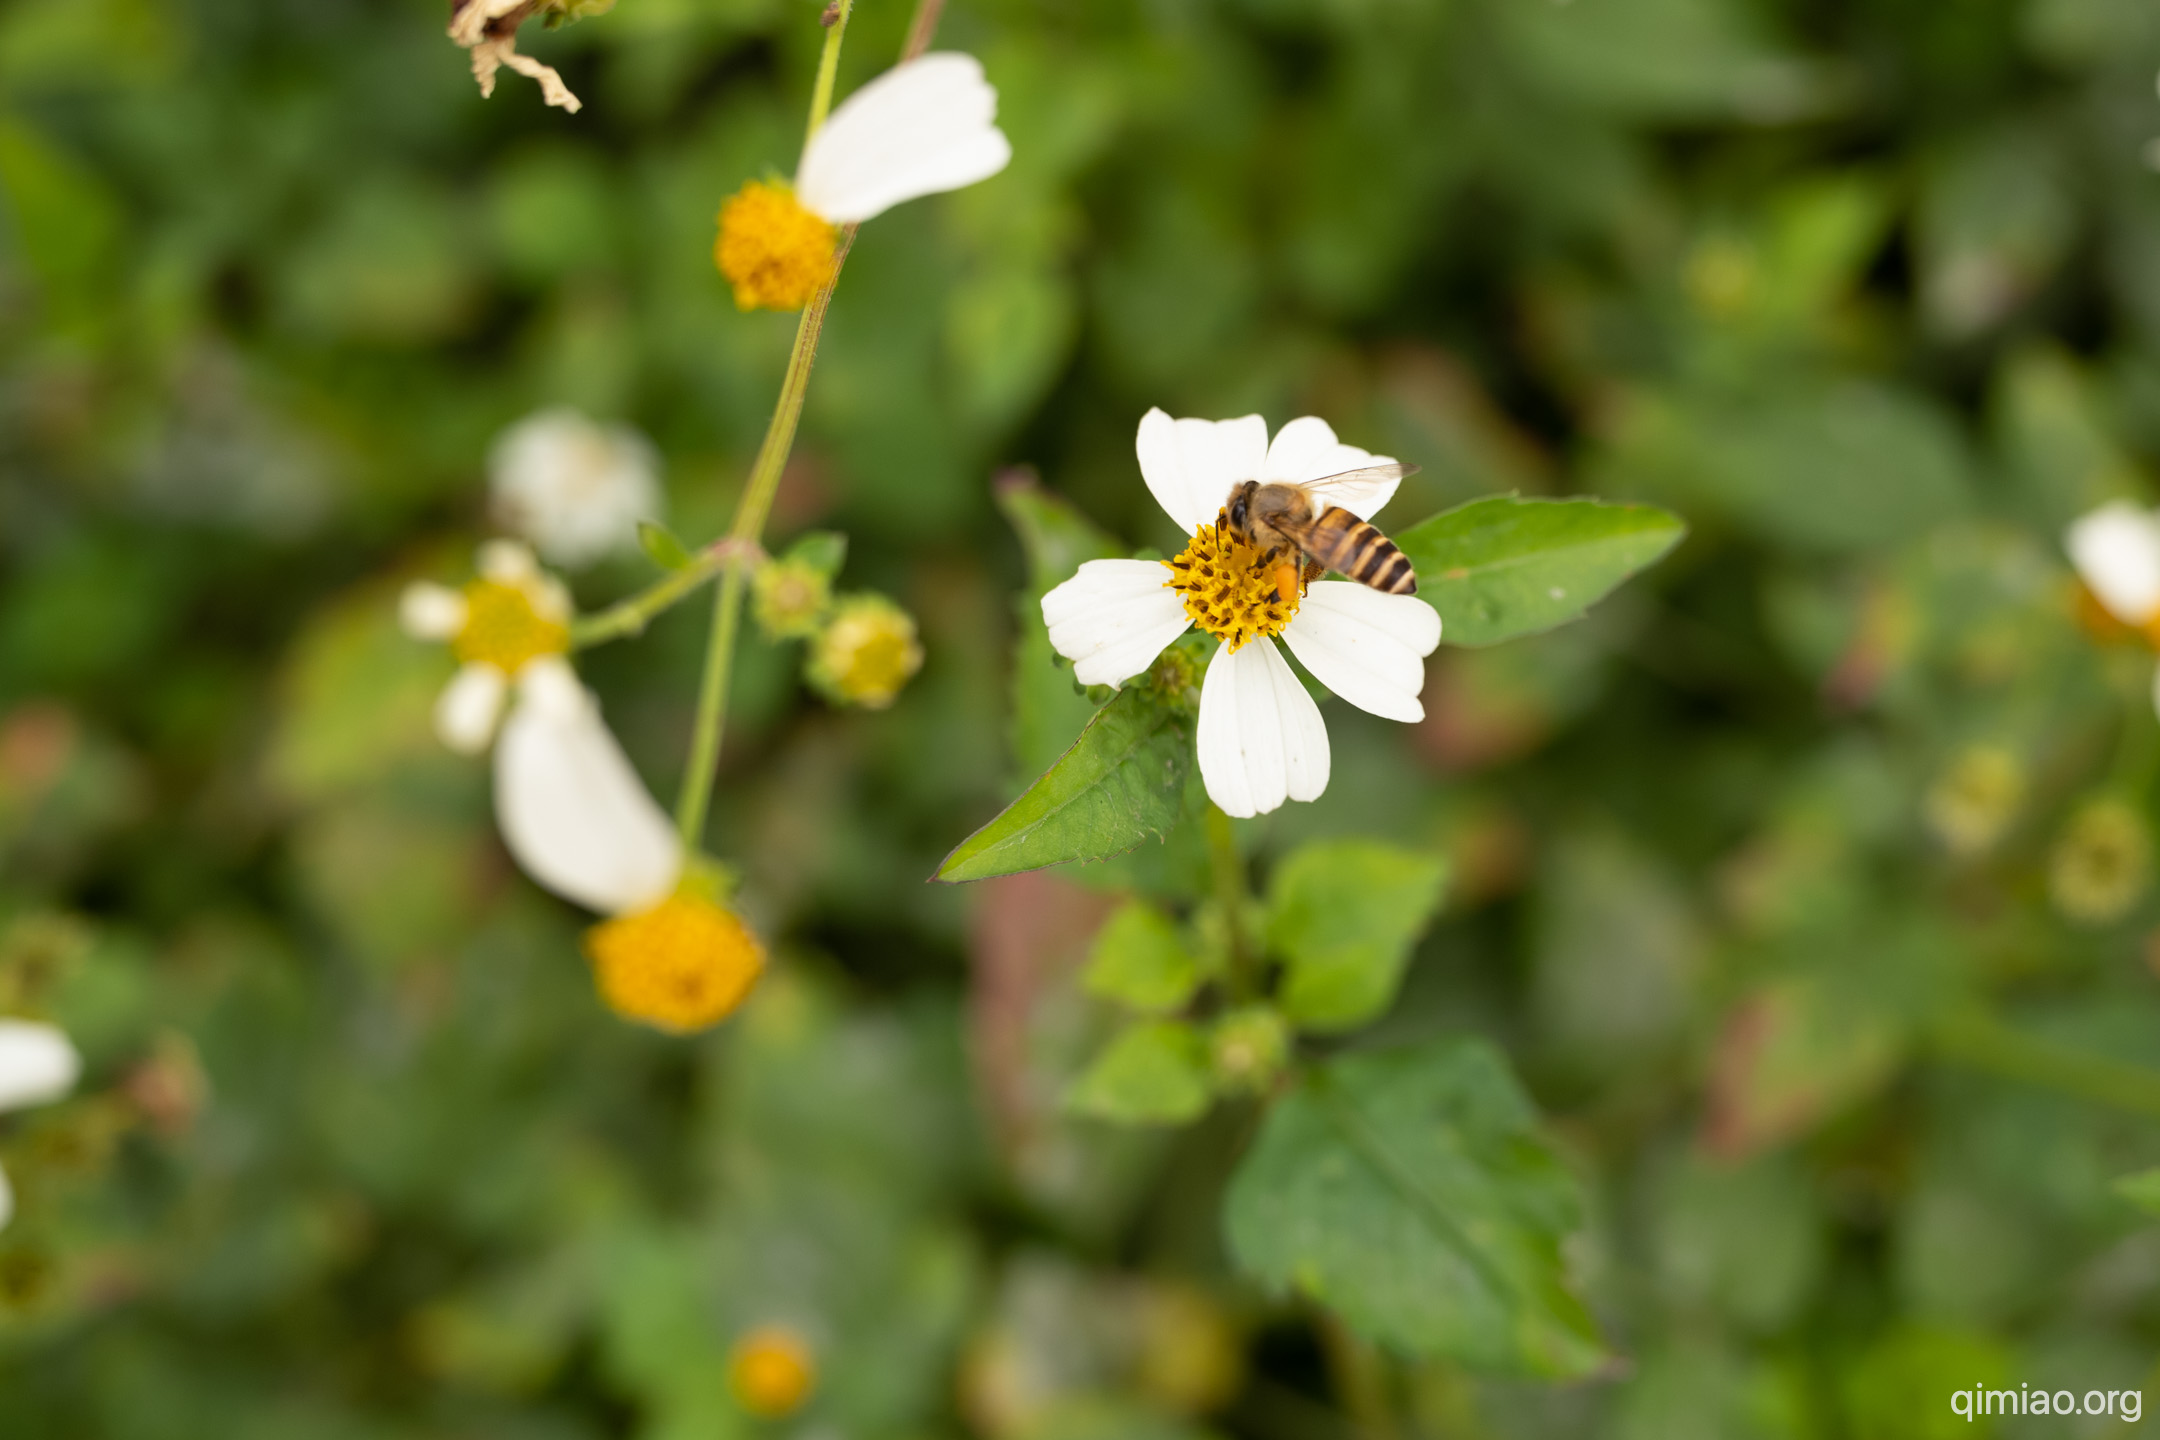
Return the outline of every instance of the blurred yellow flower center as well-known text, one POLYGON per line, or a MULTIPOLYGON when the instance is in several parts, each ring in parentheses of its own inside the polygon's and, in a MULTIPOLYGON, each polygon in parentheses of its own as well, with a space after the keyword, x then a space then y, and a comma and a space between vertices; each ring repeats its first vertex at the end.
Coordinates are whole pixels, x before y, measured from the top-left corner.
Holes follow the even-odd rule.
POLYGON ((836 701, 878 710, 890 705, 908 679, 920 669, 924 656, 914 620, 899 607, 873 594, 845 600, 815 643, 808 665, 809 678, 820 690, 836 701))
POLYGON ((731 286, 740 309, 768 308, 785 310, 802 308, 831 275, 835 246, 836 228, 803 206, 788 186, 751 180, 724 203, 719 214, 719 234, 715 249, 716 264, 731 286))
POLYGON ((814 1359, 806 1342, 789 1327, 767 1324, 747 1333, 733 1346, 728 1363, 728 1383, 742 1409, 759 1418, 781 1418, 799 1409, 813 1390, 816 1378, 814 1359))
POLYGON ((540 615, 524 588, 498 581, 477 578, 463 588, 468 617, 450 645, 459 661, 485 663, 512 674, 537 657, 568 652, 569 632, 563 623, 540 615))
POLYGON ((764 966, 764 953, 756 939, 732 912, 700 896, 680 891, 653 907, 609 920, 588 931, 584 943, 603 999, 621 1016, 673 1032, 690 1032, 715 1024, 738 1008, 764 966))
POLYGON ((1196 626, 1224 641, 1233 654, 1254 638, 1279 634, 1294 617, 1305 592, 1300 557, 1263 554, 1240 539, 1229 529, 1226 513, 1219 515, 1217 524, 1199 526, 1186 550, 1164 564, 1173 572, 1166 585, 1180 593, 1186 611, 1196 626))

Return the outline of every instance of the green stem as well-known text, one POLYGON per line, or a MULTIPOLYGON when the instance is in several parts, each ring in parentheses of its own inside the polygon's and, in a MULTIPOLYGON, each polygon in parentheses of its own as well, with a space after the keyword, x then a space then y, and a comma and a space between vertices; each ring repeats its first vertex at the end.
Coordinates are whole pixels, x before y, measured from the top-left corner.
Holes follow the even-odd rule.
POLYGON ((813 95, 806 132, 805 147, 825 121, 830 110, 842 40, 851 13, 853 0, 834 0, 833 11, 836 17, 827 28, 813 95))
POLYGON ((2160 1071, 2042 1040, 2014 1028, 1975 1007, 1954 1013, 1933 1026, 1932 1039, 1938 1056, 2015 1080, 2150 1118, 2160 1119, 2160 1071))
POLYGON ((725 539, 699 552, 688 564, 662 578, 643 591, 594 614, 577 619, 571 626, 571 646, 577 650, 618 638, 641 634, 650 621, 722 571, 733 546, 725 539))
POLYGON ((1222 914, 1230 953, 1227 981, 1233 999, 1241 1001, 1252 999, 1257 991, 1257 976, 1250 940, 1245 931, 1245 913, 1248 891, 1244 860, 1240 855, 1231 818, 1210 800, 1206 813, 1206 830, 1216 903, 1222 914))

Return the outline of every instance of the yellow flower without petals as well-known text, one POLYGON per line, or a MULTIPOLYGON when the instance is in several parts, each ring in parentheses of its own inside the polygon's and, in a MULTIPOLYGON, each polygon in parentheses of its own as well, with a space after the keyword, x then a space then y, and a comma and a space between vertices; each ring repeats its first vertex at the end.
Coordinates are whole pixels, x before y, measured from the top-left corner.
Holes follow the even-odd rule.
POLYGON ((610 919, 586 932, 585 944, 603 1000, 621 1016, 667 1031, 685 1033, 711 1026, 731 1014, 746 996, 766 963, 762 947, 737 915, 711 900, 684 890, 652 907, 610 919))
POLYGON ((2106 925, 2125 916, 2143 895, 2151 879, 2151 841, 2141 816, 2130 806, 2117 799, 2103 799, 2086 804, 2069 822, 2050 856, 2049 891, 2059 911, 2076 924, 2106 925))
POLYGON ((511 583, 483 578, 471 581, 462 590, 468 613, 464 624, 451 641, 452 651, 461 662, 489 664, 512 675, 529 662, 541 656, 568 652, 570 634, 563 620, 541 614, 527 588, 511 583))
POLYGON ((924 657, 913 618, 882 595, 866 594, 848 597, 838 604, 829 623, 813 643, 805 671, 810 682, 831 700, 879 710, 890 705, 906 682, 921 668, 924 657))
POLYGON ((830 602, 830 585, 824 570, 801 560, 782 558, 770 561, 758 570, 753 581, 753 613, 763 633, 775 639, 802 639, 815 634, 830 602))
POLYGON ((815 1360, 806 1341, 790 1327, 770 1323, 749 1331, 736 1342, 729 1356, 727 1373, 730 1389, 744 1410, 760 1418, 777 1419, 796 1412, 808 1399, 816 1383, 815 1360))
POLYGON ((787 185, 752 180, 725 201, 719 213, 719 233, 714 252, 716 264, 732 287, 739 309, 800 309, 831 276, 836 242, 836 228, 801 204, 787 185))
POLYGON ((1186 612, 1197 626, 1225 642, 1233 653, 1255 638, 1278 635, 1295 617, 1305 590, 1298 557, 1266 556, 1234 535, 1223 513, 1216 524, 1199 526, 1186 550, 1165 563, 1173 574, 1165 584, 1180 593, 1186 612))

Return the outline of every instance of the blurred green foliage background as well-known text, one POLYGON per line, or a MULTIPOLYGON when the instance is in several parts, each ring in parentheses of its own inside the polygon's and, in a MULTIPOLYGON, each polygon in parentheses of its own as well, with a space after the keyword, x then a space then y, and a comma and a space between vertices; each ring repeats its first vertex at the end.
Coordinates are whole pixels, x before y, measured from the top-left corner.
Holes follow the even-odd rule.
MULTIPOLYGON (((939 857, 1012 793, 1008 649, 1032 589, 990 479, 1019 463, 1133 545, 1170 543, 1131 458, 1139 413, 1327 415, 1348 441, 1422 463, 1388 519, 1505 489, 1651 499, 1687 517, 1690 540, 1580 626, 1498 650, 1442 650, 1416 728, 1330 706, 1336 770, 1327 796, 1249 827, 1265 859, 1310 836, 1368 834, 1449 854, 1453 889, 1377 1039, 1475 1033, 1509 1051, 1593 1203, 1571 1261, 1624 1366, 1567 1388, 1433 1364, 1386 1376, 1402 1435, 1690 1440, 1988 1433, 1949 1414, 1950 1391, 1985 1382, 2122 1390, 2160 1380, 2160 1230, 2111 1187, 2160 1160, 2160 913, 2149 884, 2156 732, 2149 651, 2082 630, 2058 535, 2082 509, 2151 488, 2160 446, 2160 10, 2131 0, 952 0, 938 43, 984 59, 1016 157, 996 180, 874 221, 847 265, 774 531, 847 530, 850 580, 897 594, 922 620, 928 667, 889 714, 832 713, 801 692, 786 651, 749 645, 713 831, 782 962, 741 1017, 692 1042, 626 1027, 592 997, 572 913, 518 878, 492 835, 484 768, 443 752, 426 715, 451 662, 394 628, 403 580, 460 576, 485 525, 482 459, 501 427, 550 403, 640 425, 665 454, 674 528, 699 542, 719 531, 770 408, 793 318, 736 313, 709 257, 716 205, 745 178, 792 164, 819 38, 814 0, 639 0, 523 46, 561 69, 588 108, 567 117, 512 75, 483 103, 430 0, 7 0, 0 39, 0 1010, 58 1019, 89 1060, 79 1095, 0 1129, 21 1212, 0 1238, 0 1434, 127 1440, 276 1437, 1339 1437, 1370 1434, 1372 1358, 1327 1323, 1227 1279, 1215 1214, 1252 1115, 1231 1107, 1179 1138, 1071 1120, 1056 1097, 1110 1022, 1072 977, 1126 870, 926 886, 939 857), (746 1417, 723 1378, 736 1339, 775 1321, 812 1339, 818 1393, 784 1423, 746 1417)), ((703 606, 582 661, 656 793, 670 794, 685 745, 703 606)), ((890 63, 907 17, 896 0, 859 0, 842 90, 890 63)), ((629 559, 577 580, 589 606, 647 579, 629 559)), ((2100 1433, 2036 1418, 1994 1434, 2100 1433)))

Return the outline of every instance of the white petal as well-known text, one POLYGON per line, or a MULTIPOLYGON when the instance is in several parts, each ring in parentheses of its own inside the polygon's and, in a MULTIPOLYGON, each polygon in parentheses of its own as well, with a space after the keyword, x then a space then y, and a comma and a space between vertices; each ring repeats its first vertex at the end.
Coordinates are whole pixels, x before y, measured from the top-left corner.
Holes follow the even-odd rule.
POLYGON ((1363 585, 1346 582, 1322 582, 1312 585, 1282 638, 1299 660, 1328 690, 1362 709, 1385 718, 1412 723, 1424 718, 1419 696, 1425 676, 1424 658, 1437 648, 1441 634, 1440 617, 1431 605, 1412 596, 1384 594, 1363 585))
POLYGON ((1253 640, 1233 655, 1225 648, 1217 652, 1203 680, 1196 749, 1209 798, 1230 816, 1247 817, 1275 810, 1287 799, 1315 800, 1326 788, 1330 767, 1329 741, 1320 712, 1270 639, 1253 640))
MULTIPOLYGON (((1268 451, 1263 480, 1306 483, 1377 465, 1392 463, 1392 458, 1340 443, 1327 422, 1310 416, 1291 421, 1278 432, 1268 451)), ((1401 484, 1399 478, 1333 485, 1324 492, 1327 503, 1345 508, 1363 519, 1370 519, 1394 494, 1401 484)))
POLYGON ((64 1032, 51 1025, 15 1019, 0 1019, 0 1110, 11 1110, 58 1100, 73 1088, 81 1072, 80 1056, 64 1032))
POLYGON ((514 424, 499 437, 489 453, 490 495, 493 511, 506 527, 534 543, 551 562, 576 568, 635 544, 638 521, 659 519, 663 509, 656 451, 639 432, 624 426, 601 426, 572 408, 543 411, 514 424))
POLYGON ((415 582, 407 586, 400 599, 399 612, 401 626, 409 636, 420 640, 448 641, 465 626, 468 612, 467 602, 459 591, 431 582, 415 582))
POLYGON ((507 692, 507 676, 494 665, 476 662, 463 665, 441 693, 434 710, 434 724, 438 736, 449 749, 462 754, 477 754, 484 750, 494 733, 507 692))
POLYGON ((674 827, 644 786, 568 664, 556 657, 533 661, 520 672, 518 700, 495 751, 495 807, 504 842, 521 867, 539 884, 588 908, 611 914, 642 908, 668 895, 680 877, 683 855, 674 827))
POLYGON ((996 93, 973 56, 941 51, 898 66, 857 90, 835 109, 807 145, 795 184, 800 201, 816 214, 838 223, 862 222, 908 199, 964 187, 1000 172, 1010 160, 1010 145, 995 125, 996 93))
POLYGON ((1232 488, 1246 480, 1260 478, 1268 451, 1265 420, 1256 414, 1217 422, 1195 419, 1173 419, 1158 408, 1150 410, 1141 420, 1136 446, 1141 472, 1152 494, 1186 534, 1215 521, 1232 488))
POLYGON ((1178 593, 1165 584, 1170 572, 1159 561, 1106 559, 1085 562, 1073 577, 1045 595, 1040 605, 1053 648, 1075 662, 1075 674, 1083 684, 1118 684, 1147 668, 1161 652, 1191 624, 1178 593))
POLYGON ((2114 616, 2129 625, 2143 625, 2160 611, 2160 517, 2127 501, 2114 501, 2076 520, 2066 534, 2066 548, 2083 582, 2114 616))
POLYGON ((1335 433, 1327 422, 1317 417, 1305 416, 1290 421, 1279 430, 1268 448, 1262 479, 1270 481, 1300 481, 1314 478, 1322 472, 1317 467, 1340 446, 1335 433))
POLYGON ((538 581, 543 576, 531 548, 522 542, 504 539, 492 539, 482 543, 478 550, 476 567, 483 578, 505 585, 524 586, 538 581))

